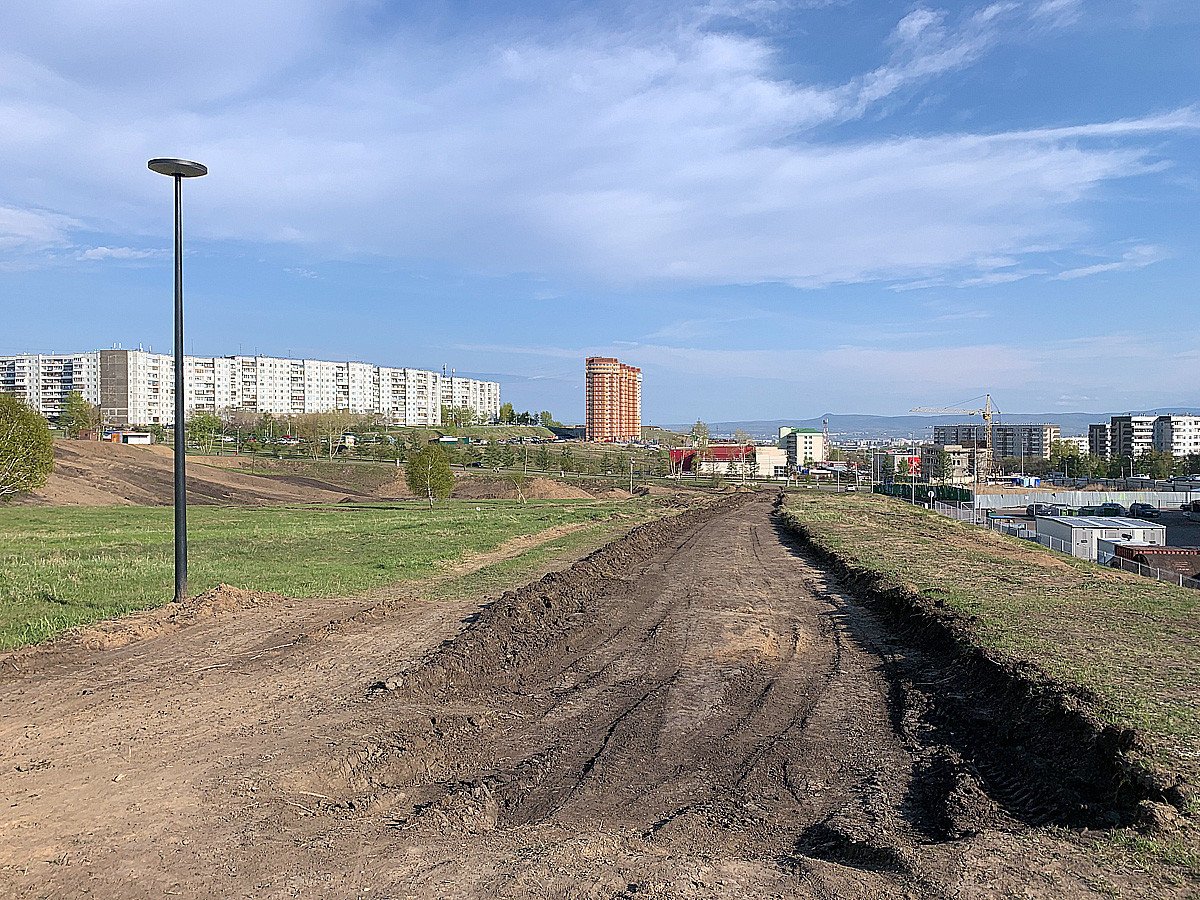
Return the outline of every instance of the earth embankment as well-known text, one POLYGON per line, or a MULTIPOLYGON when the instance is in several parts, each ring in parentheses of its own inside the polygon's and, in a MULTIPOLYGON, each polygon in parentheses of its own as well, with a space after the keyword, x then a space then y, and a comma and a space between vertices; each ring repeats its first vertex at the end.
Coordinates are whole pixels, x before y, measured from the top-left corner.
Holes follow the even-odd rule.
MULTIPOLYGON (((1042 782, 1000 788, 953 744, 942 699, 973 690, 955 669, 920 668, 921 650, 858 598, 774 516, 770 496, 738 495, 639 529, 568 568, 496 598, 469 595, 437 604, 410 600, 331 619, 332 604, 265 603, 129 645, 0 675, 0 786, 8 797, 0 862, 13 896, 258 896, 629 897, 1154 897, 1182 895, 1191 876, 1179 869, 1150 872, 1117 854, 1096 830, 1070 830, 1052 796, 1041 822, 1004 790, 1037 792, 1042 782)), ((1000 760, 997 774, 1016 778, 1022 770, 1000 760)))

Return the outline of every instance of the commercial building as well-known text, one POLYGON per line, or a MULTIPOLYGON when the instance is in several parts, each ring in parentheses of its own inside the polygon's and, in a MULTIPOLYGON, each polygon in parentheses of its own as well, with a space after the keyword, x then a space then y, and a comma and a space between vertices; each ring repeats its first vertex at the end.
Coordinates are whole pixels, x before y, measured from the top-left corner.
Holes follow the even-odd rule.
POLYGON ((785 477, 788 473, 787 451, 778 447, 764 446, 756 446, 753 448, 755 469, 758 477, 764 478, 785 477))
POLYGON ((944 445, 932 444, 921 446, 919 472, 923 472, 932 483, 965 484, 975 481, 976 464, 977 460, 984 457, 984 452, 981 448, 951 444, 944 445), (944 467, 939 464, 945 462, 944 467))
POLYGON ((1157 450, 1170 453, 1177 457, 1200 453, 1200 416, 1190 415, 1161 415, 1154 420, 1152 428, 1153 447, 1157 450))
POLYGON ((592 357, 585 360, 585 424, 587 440, 604 442, 640 440, 641 434, 640 399, 642 377, 640 369, 620 363, 616 358, 592 357))
MULTIPOLYGON (((442 406, 467 406, 485 421, 499 417, 500 383, 453 377, 426 370, 382 367, 366 363, 252 356, 208 357, 184 356, 184 402, 186 412, 240 410, 284 416, 340 410, 359 415, 377 415, 394 425, 440 425, 442 406)), ((16 393, 50 419, 59 416, 67 393, 77 389, 89 402, 99 405, 106 427, 174 423, 174 357, 142 350, 113 349, 48 357, 31 355, 0 357, 0 392, 16 393)))
POLYGON ((704 459, 698 458, 699 451, 695 448, 673 448, 669 451, 674 471, 701 474, 717 473, 732 478, 741 477, 766 478, 787 477, 788 467, 786 452, 778 447, 760 446, 749 444, 709 444, 704 459))
POLYGON ((1097 540, 1119 542, 1137 541, 1150 545, 1162 546, 1166 544, 1166 526, 1159 524, 1152 524, 1143 520, 1118 517, 1066 516, 1039 516, 1036 520, 1038 539, 1053 549, 1069 552, 1076 557, 1095 561, 1097 557, 1097 540))

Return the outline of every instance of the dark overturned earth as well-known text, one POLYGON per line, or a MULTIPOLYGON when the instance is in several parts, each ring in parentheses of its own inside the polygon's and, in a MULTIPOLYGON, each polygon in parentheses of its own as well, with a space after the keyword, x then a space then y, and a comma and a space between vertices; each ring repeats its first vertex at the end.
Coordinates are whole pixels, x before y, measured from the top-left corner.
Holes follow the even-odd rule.
MULTIPOLYGON (((74 801, 16 797, 29 808, 0 864, 18 873, 22 855, 59 853, 72 834, 92 867, 36 864, 11 880, 12 896, 65 896, 86 886, 93 896, 552 897, 996 897, 1185 896, 1197 887, 1175 872, 1143 872, 1113 848, 1106 829, 1132 825, 1144 796, 1113 788, 1103 746, 1070 747, 1073 723, 1020 718, 1004 693, 921 635, 921 623, 897 618, 851 592, 775 518, 770 495, 739 495, 636 530, 571 567, 490 602, 469 601, 439 611, 415 602, 362 613, 321 629, 282 617, 250 643, 230 623, 201 626, 191 642, 209 648, 202 659, 179 642, 94 664, 84 679, 77 664, 24 679, 20 703, 36 704, 52 690, 122 686, 124 709, 144 711, 153 728, 131 754, 159 759, 136 776, 166 784, 104 806, 96 781, 80 782, 74 801), (39 826, 57 837, 38 846, 39 826)), ((69 750, 112 735, 101 713, 77 714, 71 737, 53 737, 69 750)), ((239 623, 252 629, 263 610, 239 623)))

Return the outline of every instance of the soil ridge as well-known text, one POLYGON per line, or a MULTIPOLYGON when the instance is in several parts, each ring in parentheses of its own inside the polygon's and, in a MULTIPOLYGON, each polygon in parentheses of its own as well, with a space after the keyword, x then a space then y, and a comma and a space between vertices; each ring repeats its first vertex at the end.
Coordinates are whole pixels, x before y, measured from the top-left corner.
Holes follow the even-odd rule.
POLYGON ((925 658, 909 661, 929 677, 931 668, 948 680, 937 692, 924 692, 933 705, 924 718, 968 761, 995 800, 1028 820, 1092 829, 1135 824, 1161 828, 1160 803, 1185 812, 1195 791, 1182 777, 1155 765, 1141 733, 1103 721, 1098 699, 1085 689, 1054 680, 1031 661, 1011 658, 982 647, 975 638, 971 617, 950 612, 937 597, 911 591, 883 573, 853 564, 820 541, 788 508, 782 495, 776 500, 776 518, 899 640, 925 658))
POLYGON ((468 627, 417 662, 370 686, 370 691, 404 691, 411 694, 453 692, 457 686, 478 689, 481 679, 501 684, 505 676, 555 645, 599 596, 611 597, 628 589, 625 573, 647 560, 666 543, 753 499, 753 494, 724 496, 704 505, 638 526, 621 538, 598 549, 566 569, 549 574, 503 595, 483 610, 468 627))

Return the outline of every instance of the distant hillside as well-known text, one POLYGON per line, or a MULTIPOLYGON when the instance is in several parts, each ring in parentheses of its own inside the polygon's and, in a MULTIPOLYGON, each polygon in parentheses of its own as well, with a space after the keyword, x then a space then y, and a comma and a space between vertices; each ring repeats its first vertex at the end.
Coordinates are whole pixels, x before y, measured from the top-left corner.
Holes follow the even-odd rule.
MULTIPOLYGON (((828 419, 830 434, 847 438, 868 439, 885 439, 927 435, 929 427, 967 422, 979 422, 979 416, 944 415, 926 416, 919 415, 883 416, 830 413, 824 416, 806 419, 755 420, 708 423, 714 435, 727 436, 740 428, 755 438, 777 438, 779 426, 822 429, 822 419, 828 419)), ((1089 424, 1108 421, 1111 415, 1120 415, 1125 413, 1067 413, 1015 414, 1003 413, 995 421, 1007 424, 1046 423, 1059 424, 1062 436, 1087 435, 1089 424)), ((1164 414, 1169 413, 1200 414, 1200 408, 1171 407, 1153 410, 1140 410, 1138 414, 1164 414)), ((666 426, 673 429, 687 431, 691 426, 666 426)))

